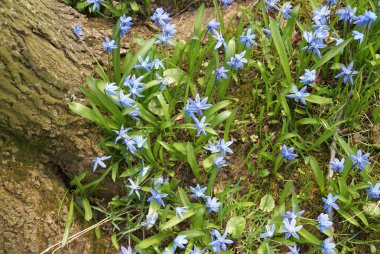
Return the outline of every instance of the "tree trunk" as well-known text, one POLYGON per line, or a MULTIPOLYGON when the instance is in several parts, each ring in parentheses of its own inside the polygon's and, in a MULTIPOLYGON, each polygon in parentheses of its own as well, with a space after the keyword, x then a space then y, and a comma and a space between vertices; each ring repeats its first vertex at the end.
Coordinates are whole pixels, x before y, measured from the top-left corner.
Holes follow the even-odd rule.
MULTIPOLYGON (((98 139, 99 130, 69 111, 68 102, 78 99, 78 85, 82 84, 86 75, 91 75, 94 71, 94 60, 72 33, 72 28, 80 19, 85 26, 84 31, 89 35, 85 38, 88 45, 98 45, 90 49, 98 56, 103 35, 97 29, 86 27, 86 19, 70 7, 55 0, 30 0, 26 1, 8 0, 0 0, 0 164, 0 253, 39 253, 52 244, 62 239, 67 211, 67 199, 64 203, 63 216, 57 213, 66 188, 63 176, 71 177, 78 173, 91 169, 89 163, 94 154, 93 148, 98 139)), ((94 238, 93 234, 89 233, 60 253, 111 253, 111 249, 104 248, 94 238)), ((71 234, 88 226, 76 218, 71 234)))

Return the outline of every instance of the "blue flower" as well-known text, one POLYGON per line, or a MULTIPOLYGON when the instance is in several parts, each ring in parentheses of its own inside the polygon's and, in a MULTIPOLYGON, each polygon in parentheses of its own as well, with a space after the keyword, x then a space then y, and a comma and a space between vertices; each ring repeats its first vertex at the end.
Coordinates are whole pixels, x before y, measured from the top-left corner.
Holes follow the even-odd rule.
POLYGON ((162 26, 162 34, 165 36, 174 38, 173 36, 178 32, 175 30, 175 26, 177 25, 174 24, 166 24, 162 26))
POLYGON ((220 156, 218 156, 213 159, 214 163, 214 164, 219 170, 223 170, 223 168, 226 164, 226 159, 225 161, 224 157, 220 156))
POLYGON ((196 113, 200 116, 204 115, 203 114, 203 110, 205 110, 211 107, 212 106, 211 104, 207 104, 208 97, 205 97, 205 98, 201 100, 200 97, 201 96, 197 93, 195 97, 195 101, 190 98, 188 100, 188 104, 189 112, 192 113, 194 113, 189 115, 189 116, 193 115, 195 113, 196 113))
POLYGON ((108 81, 105 85, 104 92, 109 95, 117 95, 116 91, 118 88, 118 86, 116 86, 116 83, 108 83, 108 81))
POLYGON ((353 10, 349 4, 347 7, 343 9, 339 9, 336 13, 336 14, 341 16, 339 18, 340 22, 342 19, 344 22, 345 23, 349 22, 353 22, 356 18, 355 14, 357 10, 356 7, 353 10))
POLYGON ((294 86, 292 87, 293 91, 293 94, 290 94, 286 95, 286 97, 294 99, 297 104, 300 100, 302 103, 302 104, 306 105, 306 100, 304 99, 310 95, 310 93, 305 93, 305 91, 307 88, 307 86, 305 86, 300 90, 298 90, 296 86, 294 86))
POLYGON ((100 3, 104 2, 104 0, 87 0, 88 5, 89 4, 93 4, 93 6, 92 11, 99 10, 100 10, 100 3))
MULTIPOLYGON (((344 42, 344 40, 340 38, 336 38, 334 39, 336 42, 336 46, 337 46, 344 42)), ((342 52, 343 52, 343 51, 342 50, 342 52)))
POLYGON ((79 21, 73 29, 74 34, 76 35, 78 39, 81 39, 83 35, 83 30, 82 30, 80 22, 79 21))
POLYGON ((212 241, 209 245, 214 248, 213 249, 214 251, 215 249, 217 253, 220 253, 221 250, 226 251, 227 251, 227 246, 225 246, 233 243, 233 241, 229 239, 226 239, 228 233, 226 229, 225 234, 224 232, 223 237, 218 231, 214 229, 212 232, 212 241), (215 237, 216 239, 213 238, 215 237))
POLYGON ((293 153, 294 149, 294 147, 290 147, 288 150, 285 144, 283 144, 282 147, 282 149, 280 153, 283 157, 285 160, 292 161, 297 157, 298 157, 298 155, 293 153))
POLYGON ((141 56, 138 56, 138 60, 140 64, 135 65, 133 68, 136 69, 143 69, 147 72, 150 72, 151 68, 151 63, 149 63, 149 56, 146 57, 144 61, 141 56))
POLYGON ((276 4, 277 4, 279 0, 265 0, 266 6, 267 4, 266 11, 267 12, 272 9, 274 9, 278 11, 280 11, 279 7, 276 6, 276 4))
POLYGON ((357 17, 355 22, 353 23, 359 25, 359 28, 363 27, 367 27, 365 28, 370 29, 370 25, 376 21, 377 17, 377 15, 373 12, 366 10, 364 15, 361 15, 357 17))
POLYGON ((247 31, 246 35, 242 35, 241 34, 239 43, 244 44, 244 45, 246 48, 250 48, 252 46, 250 45, 257 46, 257 44, 254 40, 254 38, 257 36, 254 34, 252 34, 252 31, 250 27, 247 31))
POLYGON ((299 237, 297 233, 299 230, 303 228, 303 226, 302 225, 296 226, 296 221, 295 219, 291 219, 291 222, 290 219, 284 219, 284 226, 281 228, 286 232, 285 239, 291 238, 290 237, 292 236, 297 239, 299 239, 299 237))
POLYGON ((297 246, 291 247, 293 246, 286 246, 289 248, 290 252, 285 253, 288 254, 299 254, 299 250, 301 249, 297 248, 297 246))
POLYGON ((119 100, 117 100, 116 99, 115 104, 119 104, 119 103, 121 104, 123 108, 129 107, 130 108, 134 107, 133 106, 132 104, 136 102, 134 100, 130 98, 131 94, 127 94, 125 95, 121 89, 119 95, 119 100))
POLYGON ((211 152, 212 154, 217 153, 221 151, 219 145, 219 143, 216 144, 216 145, 212 143, 209 140, 208 144, 208 148, 207 146, 202 147, 205 149, 211 152))
POLYGON ((203 116, 200 121, 196 118, 194 117, 195 124, 194 126, 197 130, 197 135, 195 136, 199 137, 201 133, 205 136, 207 136, 207 135, 204 129, 206 126, 210 125, 209 123, 205 123, 206 118, 207 117, 203 116))
POLYGON ((129 75, 125 80, 123 84, 125 86, 129 88, 129 92, 132 96, 135 101, 136 97, 144 97, 144 95, 140 94, 145 86, 145 84, 141 82, 140 82, 144 76, 141 76, 136 79, 135 75, 132 75, 132 77, 129 75))
POLYGON ((157 40, 153 43, 157 44, 170 45, 174 46, 173 45, 170 41, 171 40, 174 38, 171 36, 158 35, 157 40))
POLYGON ((214 69, 215 73, 216 74, 214 74, 217 80, 219 81, 223 78, 226 79, 229 77, 224 73, 226 73, 230 70, 225 69, 222 65, 222 67, 218 68, 220 69, 216 68, 214 69))
POLYGON ((216 21, 214 20, 216 19, 212 19, 207 25, 206 27, 212 36, 213 34, 214 36, 214 32, 218 30, 220 25, 220 23, 216 21))
POLYGON ((370 165, 371 164, 367 159, 370 155, 370 153, 365 153, 367 154, 362 155, 362 151, 360 150, 358 150, 357 155, 350 155, 350 157, 354 163, 353 164, 352 166, 355 167, 359 167, 359 170, 360 172, 364 170, 364 166, 366 165, 370 165))
POLYGON ((165 66, 163 64, 162 60, 158 59, 154 59, 151 63, 151 68, 155 67, 154 68, 154 69, 159 70, 160 66, 163 70, 165 70, 165 66))
POLYGON ((260 238, 267 239, 272 238, 274 234, 276 227, 276 226, 274 223, 271 228, 269 225, 267 225, 265 226, 266 230, 266 232, 262 234, 261 234, 260 238))
POLYGON ((128 112, 128 115, 132 117, 130 118, 132 118, 137 121, 140 119, 136 117, 139 116, 141 113, 139 107, 137 105, 133 105, 132 109, 133 109, 132 111, 128 112))
POLYGON ((233 151, 228 147, 234 142, 230 141, 226 142, 224 140, 220 140, 218 143, 219 150, 222 152, 222 156, 225 157, 227 153, 233 154, 233 151))
POLYGON ((248 62, 248 60, 244 58, 246 51, 244 51, 239 54, 235 54, 235 57, 231 57, 230 61, 226 64, 230 66, 230 67, 237 71, 238 69, 243 68, 243 64, 248 62))
POLYGON ((315 83, 316 75, 316 70, 311 70, 311 71, 307 69, 304 70, 305 72, 303 76, 300 76, 301 82, 302 83, 305 85, 313 84, 315 83))
POLYGON ((364 39, 364 34, 359 32, 355 30, 352 32, 352 33, 354 37, 355 40, 359 40, 359 41, 361 45, 364 39))
POLYGON ((313 14, 313 19, 314 21, 318 21, 322 24, 323 24, 327 23, 328 19, 329 14, 330 16, 331 10, 329 10, 328 6, 325 6, 321 5, 320 9, 316 8, 314 9, 313 14))
POLYGON ((174 254, 174 250, 172 249, 165 248, 165 251, 161 253, 164 254, 174 254))
POLYGON ((183 213, 187 213, 188 211, 187 212, 187 207, 176 207, 175 210, 175 214, 181 219, 185 218, 183 217, 183 213))
POLYGON ((189 241, 185 238, 188 236, 184 235, 178 235, 174 240, 173 249, 175 250, 178 246, 180 249, 184 249, 187 248, 183 245, 186 245, 188 242, 189 241))
POLYGON ((145 137, 145 139, 141 136, 136 136, 134 139, 135 142, 138 148, 142 148, 145 144, 147 140, 145 137))
POLYGON ((107 37, 106 36, 105 42, 102 43, 103 47, 104 47, 104 51, 108 53, 112 52, 113 49, 117 49, 118 47, 115 43, 115 41, 113 40, 111 40, 107 37))
POLYGON ((132 139, 127 133, 128 131, 132 129, 133 128, 128 128, 124 129, 124 127, 122 124, 120 130, 113 130, 114 134, 115 133, 119 135, 115 138, 114 142, 116 143, 119 141, 117 140, 124 139, 122 140, 127 139, 132 139))
POLYGON ((325 204, 324 206, 324 210, 328 212, 330 214, 332 211, 332 209, 339 210, 339 206, 334 202, 338 199, 338 196, 333 196, 330 192, 327 197, 323 197, 322 200, 325 204))
POLYGON ((292 18, 291 17, 290 13, 292 12, 292 5, 288 2, 286 2, 283 6, 281 12, 282 10, 283 17, 286 19, 292 18))
POLYGON ((317 219, 319 228, 320 228, 320 232, 324 232, 322 231, 326 230, 330 229, 333 224, 334 223, 329 220, 329 215, 327 214, 321 213, 318 217, 317 219))
POLYGON ((141 170, 139 174, 140 175, 143 177, 148 173, 150 169, 150 165, 146 166, 145 167, 144 162, 142 159, 142 165, 141 170))
POLYGON ((145 227, 150 226, 154 226, 156 222, 157 218, 158 220, 158 216, 157 212, 154 212, 153 216, 147 215, 146 218, 147 219, 146 222, 142 222, 141 225, 145 227))
POLYGON ((315 38, 313 33, 306 31, 305 31, 303 36, 305 39, 308 45, 305 47, 301 49, 304 50, 310 50, 311 52, 311 54, 317 54, 318 57, 321 58, 321 54, 320 49, 325 48, 327 45, 323 43, 323 41, 319 39, 315 38))
POLYGON ((208 209, 208 213, 214 212, 218 212, 220 208, 221 204, 220 202, 216 202, 218 201, 216 197, 212 198, 212 199, 209 197, 207 197, 207 200, 205 205, 208 209))
POLYGON ((286 214, 281 214, 281 217, 285 219, 285 218, 290 219, 295 219, 303 214, 305 211, 303 210, 297 213, 296 212, 296 205, 293 205, 292 210, 291 212, 287 211, 286 214))
POLYGON ((214 49, 218 49, 219 48, 223 45, 226 50, 227 48, 227 43, 226 45, 225 40, 222 34, 216 31, 215 30, 215 35, 213 36, 217 41, 216 45, 215 45, 214 49))
POLYGON ((353 86, 353 80, 352 76, 355 75, 359 74, 358 73, 357 71, 352 71, 353 66, 354 62, 351 62, 347 67, 342 64, 341 63, 340 67, 342 71, 342 72, 335 76, 335 78, 339 78, 343 76, 344 77, 343 81, 345 85, 346 84, 348 80, 353 86))
POLYGON ((368 198, 372 198, 379 199, 380 197, 380 183, 376 183, 376 184, 374 187, 371 182, 369 182, 367 183, 371 185, 370 187, 365 189, 368 195, 368 198))
POLYGON ((341 161, 339 159, 335 158, 334 159, 334 160, 329 162, 329 163, 332 167, 331 166, 331 170, 335 171, 339 171, 337 172, 342 173, 344 168, 345 158, 342 158, 341 161))
POLYGON ((154 200, 157 204, 159 204, 164 207, 165 207, 165 205, 162 199, 163 198, 167 197, 169 195, 165 193, 162 194, 158 193, 159 192, 151 188, 150 191, 152 195, 147 201, 148 202, 150 202, 154 200))
POLYGON ((326 4, 329 6, 336 6, 337 5, 337 1, 335 0, 326 0, 326 4))
POLYGON ((232 4, 234 0, 220 0, 220 2, 224 4, 224 6, 226 9, 227 11, 228 9, 228 5, 232 4))
POLYGON ((325 254, 335 254, 335 251, 333 249, 336 245, 332 242, 329 241, 332 239, 328 238, 326 239, 325 239, 321 247, 320 248, 321 251, 325 254))
POLYGON ((127 187, 131 189, 131 190, 128 195, 129 196, 131 196, 133 193, 134 191, 140 200, 140 198, 139 190, 141 190, 141 188, 138 184, 138 182, 137 180, 135 184, 132 179, 128 178, 128 179, 130 183, 130 185, 126 185, 127 187))
POLYGON ((166 12, 162 9, 164 8, 157 8, 153 14, 151 18, 155 25, 164 25, 172 20, 170 17, 169 13, 166 12))
POLYGON ((137 150, 135 146, 136 144, 135 140, 131 138, 126 139, 125 137, 122 143, 123 144, 126 146, 126 150, 132 152, 130 153, 135 154, 137 150))
POLYGON ((204 194, 207 190, 207 187, 203 187, 203 189, 198 183, 197 185, 194 189, 194 187, 190 187, 191 192, 195 193, 191 195, 190 196, 190 197, 195 199, 198 198, 203 198, 207 199, 209 197, 204 194))
POLYGON ((98 165, 103 168, 106 168, 107 167, 105 163, 102 161, 110 159, 113 156, 103 156, 101 157, 97 157, 94 159, 92 161, 94 165, 93 166, 93 172, 97 169, 98 165))
POLYGON ((163 177, 160 175, 160 176, 155 179, 155 178, 150 179, 153 181, 154 187, 155 188, 160 185, 163 185, 165 181, 163 177))
POLYGON ((266 38, 270 38, 271 36, 271 31, 269 29, 263 28, 262 29, 263 33, 264 32, 266 38))
POLYGON ((202 249, 198 250, 196 245, 194 243, 194 249, 192 250, 188 249, 188 250, 190 253, 191 254, 203 254, 205 250, 206 249, 202 249))
POLYGON ((121 246, 121 252, 120 250, 119 254, 135 254, 138 252, 134 251, 136 252, 132 252, 132 250, 131 246, 128 246, 128 249, 123 246, 121 246))
POLYGON ((132 22, 131 23, 132 19, 131 17, 126 17, 125 14, 121 17, 120 18, 120 33, 122 37, 132 28, 133 23, 132 22))
POLYGON ((329 32, 326 28, 325 26, 319 26, 315 31, 313 35, 314 36, 314 40, 321 41, 328 38, 329 36, 329 32))

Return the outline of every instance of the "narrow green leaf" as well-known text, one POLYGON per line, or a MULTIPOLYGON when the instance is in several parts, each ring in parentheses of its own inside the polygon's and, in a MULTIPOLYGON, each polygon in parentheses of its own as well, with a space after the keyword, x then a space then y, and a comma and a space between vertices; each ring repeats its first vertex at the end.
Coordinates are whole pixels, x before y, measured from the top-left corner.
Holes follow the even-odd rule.
POLYGON ((352 41, 352 38, 349 39, 342 43, 337 46, 335 46, 329 51, 325 54, 324 54, 322 58, 311 67, 312 70, 315 70, 319 68, 326 63, 331 59, 336 56, 336 55, 341 54, 342 50, 352 41))
POLYGON ((189 212, 183 214, 183 219, 179 218, 181 217, 176 216, 171 219, 165 223, 160 226, 160 230, 163 230, 171 228, 182 222, 187 219, 193 216, 196 212, 191 210, 187 211, 189 212))
POLYGON ((281 65, 283 68, 286 77, 289 84, 292 83, 292 79, 289 65, 288 58, 286 54, 284 43, 282 39, 282 37, 280 33, 279 26, 277 25, 277 21, 276 21, 271 18, 270 19, 270 29, 272 33, 272 37, 279 56, 281 65))
POLYGON ((82 204, 84 209, 85 215, 85 219, 86 221, 90 221, 92 219, 93 215, 91 207, 89 202, 87 198, 82 198, 82 204))
POLYGON ((147 238, 139 243, 137 244, 138 248, 145 249, 153 245, 157 244, 161 242, 170 236, 171 236, 171 232, 165 231, 166 232, 162 232, 151 237, 147 238))
POLYGON ((297 232, 308 242, 312 244, 320 246, 321 245, 321 241, 308 231, 304 228, 303 228, 297 232))
POLYGON ((325 181, 323 172, 320 167, 315 157, 311 156, 309 157, 308 157, 310 164, 317 181, 317 183, 321 192, 323 193, 324 191, 325 181))
POLYGON ((186 150, 187 160, 190 165, 194 175, 198 181, 201 181, 200 177, 198 164, 194 153, 193 147, 190 142, 188 142, 186 148, 186 150))
POLYGON ((74 196, 72 196, 71 199, 70 203, 69 208, 67 219, 65 224, 65 228, 62 241, 62 245, 60 246, 64 247, 67 243, 71 226, 73 221, 74 211, 74 196))

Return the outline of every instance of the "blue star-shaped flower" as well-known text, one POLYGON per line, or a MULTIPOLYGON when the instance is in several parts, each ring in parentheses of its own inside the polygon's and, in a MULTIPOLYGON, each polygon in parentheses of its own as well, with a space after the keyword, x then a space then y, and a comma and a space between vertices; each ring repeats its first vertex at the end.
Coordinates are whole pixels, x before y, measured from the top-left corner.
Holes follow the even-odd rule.
POLYGON ((205 97, 205 98, 201 100, 199 94, 196 94, 195 100, 192 100, 190 97, 188 100, 190 112, 196 113, 200 116, 204 115, 203 114, 203 110, 205 110, 211 107, 213 105, 211 104, 207 104, 208 97, 205 97))
POLYGON ((207 25, 206 27, 212 36, 213 34, 214 36, 214 32, 218 30, 220 25, 220 23, 216 21, 214 20, 216 19, 212 19, 207 25))
POLYGON ((352 33, 354 37, 354 40, 358 40, 360 43, 361 45, 364 39, 364 34, 359 32, 355 30, 352 32, 352 33))
POLYGON ((332 209, 339 210, 339 206, 334 202, 338 199, 338 196, 333 196, 330 192, 327 197, 323 197, 322 200, 325 204, 324 206, 324 210, 328 212, 330 214, 332 211, 332 209))
POLYGON ((232 4, 234 0, 220 0, 220 2, 224 4, 224 6, 228 12, 228 5, 232 4))
POLYGON ((224 38, 222 34, 216 31, 215 30, 215 34, 213 36, 217 41, 216 45, 215 45, 214 49, 218 49, 219 48, 223 45, 226 50, 227 50, 227 45, 224 38))
POLYGON ((126 185, 127 187, 131 189, 131 190, 128 195, 129 196, 131 196, 134 191, 140 200, 140 197, 139 190, 143 189, 138 185, 138 181, 134 182, 133 181, 132 179, 128 178, 128 179, 130 183, 130 185, 126 185))
POLYGON ((176 207, 175 210, 175 214, 181 219, 185 218, 183 217, 183 213, 187 213, 188 212, 187 208, 189 207, 184 206, 186 207, 176 207))
POLYGON ((273 237, 276 227, 276 226, 274 223, 271 228, 269 225, 267 225, 265 226, 266 230, 266 232, 262 234, 261 234, 260 238, 266 239, 266 240, 273 237))
POLYGON ((83 30, 82 30, 80 22, 79 21, 73 29, 73 32, 79 40, 80 39, 81 39, 83 35, 83 30))
POLYGON ((128 107, 131 108, 133 107, 133 103, 135 103, 135 99, 134 101, 131 97, 130 99, 131 94, 127 94, 125 95, 122 90, 120 90, 119 97, 119 99, 115 101, 115 104, 119 104, 119 102, 122 106, 124 108, 128 107))
POLYGON ((239 54, 235 54, 235 56, 231 58, 229 62, 227 62, 227 66, 228 65, 232 68, 237 71, 238 69, 243 68, 244 64, 248 62, 248 60, 244 58, 246 51, 244 51, 239 54))
POLYGON ((281 214, 281 217, 285 219, 286 218, 291 219, 295 219, 303 214, 305 211, 303 210, 297 213, 296 212, 296 207, 297 209, 296 205, 293 205, 292 210, 291 212, 287 211, 286 214, 281 214))
POLYGON ((125 14, 121 17, 120 18, 120 33, 123 38, 125 34, 129 32, 128 31, 132 28, 133 23, 132 22, 131 23, 132 19, 131 17, 126 17, 125 14))
POLYGON ((150 202, 154 200, 157 204, 159 204, 164 207, 165 207, 165 205, 162 199, 163 198, 167 197, 169 195, 165 193, 162 194, 158 193, 159 192, 151 188, 150 191, 152 195, 147 201, 148 202, 150 202))
POLYGON ((214 163, 214 164, 219 170, 223 170, 223 168, 226 164, 226 161, 223 156, 218 156, 213 159, 214 163))
POLYGON ((297 233, 299 230, 303 228, 303 226, 302 225, 296 226, 296 220, 294 219, 284 219, 284 226, 281 228, 286 232, 285 239, 291 238, 290 237, 292 236, 297 239, 299 239, 299 237, 297 233))
POLYGON ((370 155, 370 153, 367 153, 363 155, 361 150, 358 150, 357 154, 355 155, 350 155, 350 157, 353 161, 354 162, 352 166, 354 167, 358 167, 360 172, 364 170, 364 166, 366 165, 370 165, 371 164, 367 159, 370 155))
POLYGON ((190 197, 195 199, 198 198, 203 198, 207 199, 209 197, 204 194, 207 190, 207 187, 203 187, 203 189, 198 183, 197 185, 194 189, 194 187, 190 187, 191 192, 195 193, 191 195, 190 196, 190 197))
POLYGON ((301 82, 302 83, 305 85, 313 84, 315 83, 316 75, 316 70, 311 70, 311 71, 307 69, 304 70, 305 72, 303 76, 300 76, 301 82))
POLYGON ((326 230, 330 229, 333 224, 334 223, 329 220, 329 215, 327 214, 321 213, 318 217, 317 219, 319 228, 320 228, 320 232, 324 232, 322 231, 326 230))
POLYGON ((270 38, 271 36, 271 31, 269 29, 263 28, 262 29, 263 33, 264 32, 266 38, 270 38))
POLYGON ((369 182, 367 183, 371 185, 370 187, 365 189, 368 195, 368 198, 372 198, 379 199, 380 197, 380 183, 376 183, 376 184, 374 187, 371 182, 369 182))
POLYGON ((342 21, 343 19, 344 23, 350 22, 354 22, 352 21, 356 19, 355 13, 357 12, 356 6, 353 10, 349 4, 347 7, 343 9, 339 9, 336 13, 336 15, 340 15, 339 20, 342 21))
POLYGON ((108 53, 112 52, 113 49, 117 49, 118 47, 115 43, 115 41, 114 40, 110 40, 107 36, 102 44, 105 52, 108 53))
POLYGON ((118 88, 120 87, 116 86, 116 83, 108 83, 108 81, 105 85, 104 92, 109 95, 117 95, 116 90, 120 89, 118 88))
POLYGON ((354 62, 351 62, 347 67, 342 64, 341 63, 340 67, 342 71, 342 72, 335 76, 335 78, 339 78, 343 76, 344 77, 343 81, 345 85, 346 84, 348 80, 353 86, 353 80, 352 76, 358 74, 358 72, 352 70, 354 62))
POLYGON ((221 204, 220 202, 217 202, 217 198, 215 197, 211 199, 210 197, 207 197, 207 200, 205 205, 208 209, 208 213, 214 212, 218 212, 220 208, 221 204))
POLYGON ((99 10, 100 10, 100 3, 104 2, 104 0, 87 0, 88 5, 89 4, 93 4, 92 11, 99 10))
POLYGON ((218 81, 219 81, 223 78, 226 79, 229 77, 224 73, 226 73, 230 70, 225 69, 223 65, 222 67, 218 68, 216 68, 214 69, 215 73, 216 74, 214 74, 217 80, 218 81))
POLYGON ((290 12, 291 14, 292 10, 292 5, 288 2, 287 2, 283 5, 282 9, 282 13, 284 18, 287 19, 291 18, 290 12))
POLYGON ((286 246, 289 248, 290 252, 285 253, 288 254, 299 254, 299 250, 301 249, 297 248, 297 246, 292 247, 294 246, 286 246))
POLYGON ((325 254, 333 254, 337 253, 332 249, 334 249, 336 245, 332 242, 330 242, 331 240, 332 239, 328 238, 326 239, 325 239, 321 247, 320 248, 321 251, 325 254))
POLYGON ((364 15, 361 15, 357 17, 355 22, 353 23, 359 25, 359 28, 364 27, 366 27, 369 31, 371 24, 375 22, 377 18, 377 16, 374 12, 366 10, 364 15))
POLYGON ((340 160, 336 158, 334 158, 334 160, 329 162, 329 163, 332 167, 331 170, 335 171, 339 171, 337 172, 342 173, 344 168, 345 158, 343 158, 340 160))
POLYGON ((147 215, 146 218, 147 219, 146 222, 142 222, 141 225, 145 227, 150 226, 154 226, 158 218, 158 216, 157 212, 154 212, 153 216, 147 215))
POLYGON ((234 142, 230 141, 225 142, 223 139, 219 141, 217 145, 222 154, 223 158, 224 156, 225 158, 227 153, 233 154, 233 152, 231 148, 228 147, 234 142))
POLYGON ((141 56, 138 56, 138 60, 140 64, 135 65, 133 68, 136 69, 143 69, 147 72, 150 72, 151 64, 149 62, 149 56, 146 57, 144 61, 141 56))
POLYGON ((169 13, 166 12, 162 9, 164 8, 157 8, 153 14, 151 18, 155 25, 164 25, 172 20, 170 17, 169 13))
POLYGON ((178 235, 174 240, 173 249, 175 250, 178 246, 180 249, 184 249, 187 248, 183 245, 186 245, 188 242, 189 241, 185 238, 188 236, 184 235, 178 235))
POLYGON ((294 153, 293 154, 294 148, 295 147, 290 147, 288 150, 285 144, 283 144, 282 147, 281 154, 285 160, 292 161, 297 157, 298 157, 298 155, 294 153))
POLYGON ((217 253, 220 253, 221 250, 226 251, 227 251, 227 245, 233 244, 233 241, 229 239, 226 239, 228 234, 227 229, 223 235, 219 234, 221 233, 215 229, 212 232, 212 241, 209 245, 214 248, 212 249, 219 250, 217 253), (213 238, 215 237, 216 239, 213 238))
POLYGON ((244 45, 246 48, 250 48, 251 46, 252 45, 257 46, 257 44, 254 40, 254 38, 257 36, 254 34, 252 34, 252 31, 250 27, 247 31, 246 35, 242 35, 241 34, 239 43, 244 44, 244 45))
POLYGON ((93 167, 93 171, 95 171, 97 169, 98 165, 103 168, 106 168, 106 164, 102 161, 110 159, 113 156, 103 156, 101 157, 97 157, 92 160, 93 164, 94 164, 93 167))
POLYGON ((123 246, 121 246, 121 252, 120 250, 119 254, 134 254, 138 253, 136 252, 137 251, 133 252, 131 246, 128 246, 128 249, 123 246))
POLYGON ((327 23, 329 15, 330 15, 331 11, 332 10, 329 10, 328 6, 325 6, 321 5, 321 7, 319 9, 317 8, 314 9, 313 14, 313 19, 314 21, 318 21, 322 24, 323 24, 327 23))
POLYGON ((194 117, 195 124, 194 126, 197 130, 197 135, 195 136, 199 137, 201 133, 205 136, 207 136, 207 135, 204 129, 206 126, 210 125, 209 123, 205 123, 206 118, 207 117, 203 116, 200 121, 196 118, 194 117))
POLYGON ((188 249, 188 250, 190 253, 191 254, 203 254, 205 250, 206 249, 202 249, 198 250, 196 245, 194 243, 194 249, 192 250, 188 249))
POLYGON ((265 0, 266 6, 267 4, 266 11, 267 13, 270 10, 274 9, 278 11, 280 11, 279 7, 275 5, 280 1, 278 0, 265 0))
POLYGON ((296 86, 294 86, 292 87, 293 91, 293 94, 290 94, 286 95, 286 97, 294 99, 297 104, 300 100, 302 103, 302 104, 306 105, 306 100, 304 99, 310 95, 310 93, 305 93, 305 91, 307 88, 307 86, 305 86, 300 90, 298 90, 296 86))

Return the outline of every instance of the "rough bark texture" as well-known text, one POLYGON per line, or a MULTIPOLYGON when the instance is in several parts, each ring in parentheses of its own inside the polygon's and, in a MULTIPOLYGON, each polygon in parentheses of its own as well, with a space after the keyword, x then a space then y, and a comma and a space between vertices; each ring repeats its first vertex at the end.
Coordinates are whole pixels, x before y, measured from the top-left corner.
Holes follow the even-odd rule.
MULTIPOLYGON (((1 0, 0 8, 0 159, 0 253, 39 253, 50 245, 62 239, 67 208, 67 199, 64 203, 63 216, 58 214, 58 209, 66 188, 61 176, 72 176, 85 170, 93 153, 93 146, 97 140, 98 130, 83 120, 70 113, 67 105, 69 101, 77 99, 77 85, 82 84, 86 75, 90 75, 94 70, 93 60, 72 33, 72 28, 79 19, 86 25, 86 20, 73 9, 57 1, 47 0, 31 0, 27 1, 1 0)), ((112 252, 94 239, 93 233, 89 233, 59 253, 108 253, 112 252)), ((88 45, 101 45, 102 29, 84 27, 89 36, 85 40, 88 45)), ((82 230, 88 225, 76 218, 72 233, 82 230)), ((91 47, 95 54, 102 49, 91 47)))
MULTIPOLYGON (((57 212, 66 189, 68 180, 75 175, 90 170, 90 161, 96 153, 94 149, 100 133, 98 129, 84 120, 72 114, 67 106, 70 101, 82 101, 77 86, 84 83, 85 76, 95 74, 95 62, 82 43, 75 38, 72 29, 79 20, 82 22, 85 36, 84 41, 100 62, 107 62, 102 53, 101 42, 105 36, 110 36, 113 24, 93 19, 89 21, 70 7, 56 0, 0 0, 0 223, 0 253, 38 253, 62 239, 68 200, 63 201, 63 214, 57 212)), ((92 233, 88 233, 59 253, 111 253, 115 251, 108 245, 95 240, 92 233)), ((191 37, 192 26, 195 15, 195 11, 176 17, 173 22, 177 25, 179 37, 183 39, 191 37)), ((146 39, 151 38, 153 26, 141 26, 133 28, 131 36, 138 35, 146 39)), ((88 226, 77 218, 71 233, 77 232, 88 226)), ((126 38, 122 43, 124 48, 134 48, 135 41, 126 38)), ((206 10, 206 22, 213 18, 213 7, 206 10)), ((230 7, 236 9, 228 13, 236 13, 237 4, 230 7)))

